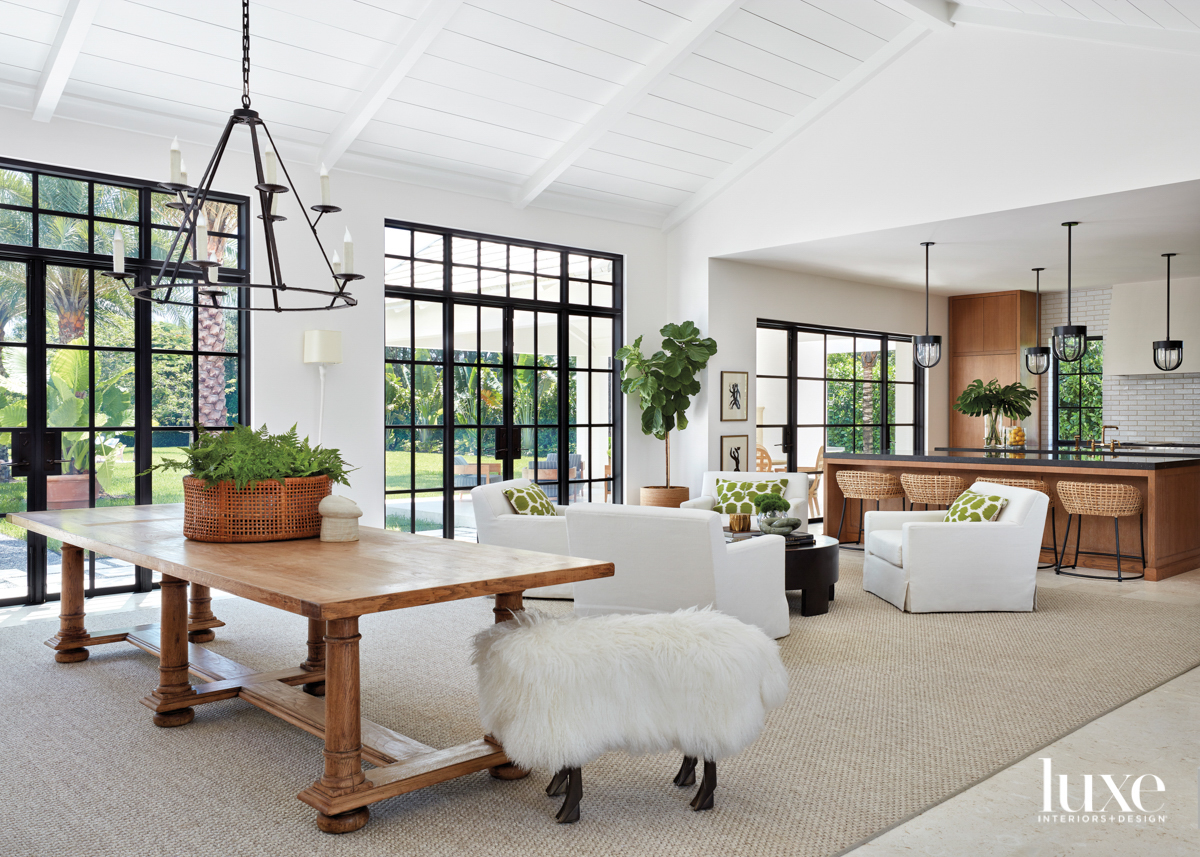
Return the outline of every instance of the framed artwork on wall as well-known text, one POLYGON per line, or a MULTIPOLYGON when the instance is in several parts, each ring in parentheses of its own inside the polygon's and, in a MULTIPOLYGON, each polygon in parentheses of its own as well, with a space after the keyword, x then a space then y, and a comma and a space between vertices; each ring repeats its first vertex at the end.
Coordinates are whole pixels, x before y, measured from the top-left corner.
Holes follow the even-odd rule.
POLYGON ((749 453, 749 442, 748 435, 736 435, 734 436, 721 436, 721 457, 719 469, 723 471, 753 472, 755 468, 753 459, 749 453))
POLYGON ((748 372, 726 372, 722 371, 721 376, 721 421, 744 421, 748 419, 748 372))

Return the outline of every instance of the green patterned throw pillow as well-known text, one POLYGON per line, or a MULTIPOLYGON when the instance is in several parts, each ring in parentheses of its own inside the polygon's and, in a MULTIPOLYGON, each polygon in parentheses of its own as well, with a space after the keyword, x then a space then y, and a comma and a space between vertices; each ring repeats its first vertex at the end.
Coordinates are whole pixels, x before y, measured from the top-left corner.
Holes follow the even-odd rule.
POLYGON ((551 501, 538 485, 531 484, 524 487, 515 487, 504 489, 504 494, 518 515, 555 516, 556 511, 551 501))
POLYGON ((944 520, 948 522, 994 522, 1008 503, 1008 499, 999 496, 982 494, 968 490, 961 494, 951 506, 944 520))
POLYGON ((715 484, 716 498, 713 510, 721 514, 755 514, 754 498, 759 494, 774 493, 782 496, 787 484, 787 479, 770 480, 755 482, 740 482, 718 478, 715 484))

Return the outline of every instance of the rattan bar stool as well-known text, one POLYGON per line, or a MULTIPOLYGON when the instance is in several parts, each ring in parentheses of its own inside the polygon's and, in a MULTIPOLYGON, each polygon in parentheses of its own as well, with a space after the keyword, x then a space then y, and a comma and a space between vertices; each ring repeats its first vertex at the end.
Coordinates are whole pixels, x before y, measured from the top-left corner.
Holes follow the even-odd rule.
POLYGON ((1035 479, 1007 479, 980 477, 975 479, 975 483, 992 483, 1024 488, 1041 492, 1049 497, 1048 512, 1051 521, 1052 535, 1052 552, 1055 558, 1053 562, 1037 567, 1043 570, 1060 567, 1059 558, 1059 551, 1057 543, 1056 524, 1054 513, 1054 498, 1044 481, 1035 479))
POLYGON ((966 488, 965 480, 957 476, 947 475, 905 473, 900 476, 901 484, 905 492, 910 508, 915 508, 915 504, 922 503, 927 511, 931 503, 936 506, 944 505, 948 508, 966 488))
POLYGON ((1132 486, 1118 483, 1057 482, 1057 492, 1064 508, 1069 514, 1063 546, 1058 557, 1057 574, 1105 580, 1123 581, 1143 578, 1145 570, 1144 515, 1143 499, 1141 493, 1132 486), (1108 516, 1113 517, 1116 547, 1116 554, 1079 550, 1080 535, 1083 515, 1108 516), (1077 569, 1078 555, 1085 555, 1115 557, 1117 561, 1117 577, 1063 571, 1072 518, 1073 514, 1080 516, 1076 542, 1075 561, 1069 568, 1077 569), (1140 555, 1123 555, 1120 551, 1119 518, 1135 514, 1139 515, 1140 555), (1142 560, 1142 574, 1124 576, 1121 566, 1121 558, 1142 560))
MULTIPOLYGON (((846 511, 847 499, 859 499, 858 539, 852 544, 861 545, 863 534, 863 501, 872 499, 876 501, 876 507, 878 511, 882 499, 900 498, 903 502, 905 495, 899 478, 893 474, 858 470, 839 470, 836 474, 837 483, 843 494, 842 512, 837 537, 839 542, 846 511)), ((861 547, 847 549, 862 550, 861 547)))

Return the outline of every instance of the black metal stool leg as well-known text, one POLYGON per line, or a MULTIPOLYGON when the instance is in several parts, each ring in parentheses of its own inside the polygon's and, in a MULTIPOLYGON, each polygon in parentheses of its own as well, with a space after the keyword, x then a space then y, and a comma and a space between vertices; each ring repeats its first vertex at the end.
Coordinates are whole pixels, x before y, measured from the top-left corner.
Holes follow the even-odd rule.
POLYGON ((1065 553, 1069 539, 1072 515, 1069 512, 1064 539, 1064 543, 1061 552, 1056 552, 1056 574, 1062 574, 1062 565, 1065 560, 1065 553))
POLYGON ((860 497, 859 504, 858 531, 855 544, 862 544, 863 540, 864 518, 864 510, 865 500, 860 497))
POLYGON ((1072 566, 1073 569, 1077 569, 1080 546, 1080 540, 1082 528, 1082 521, 1083 515, 1080 513, 1077 525, 1077 535, 1074 559, 1072 566))
POLYGON ((1121 582, 1123 578, 1122 574, 1120 542, 1119 537, 1119 517, 1114 516, 1114 526, 1116 549, 1117 571, 1117 581, 1121 582))
POLYGON ((839 521, 839 526, 837 534, 837 540, 840 544, 840 538, 842 531, 846 509, 847 499, 844 495, 843 500, 841 514, 839 521))

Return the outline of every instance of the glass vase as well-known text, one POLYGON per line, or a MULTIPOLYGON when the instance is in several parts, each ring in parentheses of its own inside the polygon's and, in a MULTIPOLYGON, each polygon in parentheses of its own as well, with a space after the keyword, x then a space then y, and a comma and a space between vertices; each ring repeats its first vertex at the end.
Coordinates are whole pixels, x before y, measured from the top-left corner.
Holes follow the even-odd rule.
POLYGON ((985 415, 985 435, 984 446, 989 449, 994 448, 1002 448, 1004 445, 1001 428, 1001 418, 999 412, 993 412, 985 415))
POLYGON ((769 525, 774 523, 780 519, 787 517, 787 512, 772 511, 770 512, 760 512, 757 516, 757 522, 761 532, 764 523, 769 525))

